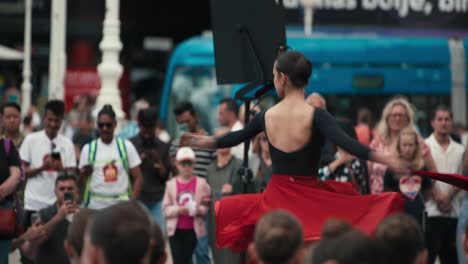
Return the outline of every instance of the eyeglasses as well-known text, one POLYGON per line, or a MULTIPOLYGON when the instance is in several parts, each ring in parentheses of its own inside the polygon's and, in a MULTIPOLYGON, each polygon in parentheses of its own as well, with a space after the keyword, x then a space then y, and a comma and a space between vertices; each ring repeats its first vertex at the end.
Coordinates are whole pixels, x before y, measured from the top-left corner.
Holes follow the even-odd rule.
POLYGON ((181 166, 186 167, 192 167, 194 164, 194 162, 189 160, 184 160, 179 162, 181 166))
POLYGON ((110 123, 101 122, 97 123, 97 124, 99 128, 105 128, 103 127, 110 128, 113 126, 113 123, 110 123))

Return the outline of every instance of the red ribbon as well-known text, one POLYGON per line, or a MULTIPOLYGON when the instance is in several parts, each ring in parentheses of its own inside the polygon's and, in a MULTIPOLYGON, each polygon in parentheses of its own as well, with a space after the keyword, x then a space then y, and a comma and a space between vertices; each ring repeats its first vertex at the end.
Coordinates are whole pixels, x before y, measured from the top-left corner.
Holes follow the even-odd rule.
POLYGON ((411 170, 412 175, 413 174, 417 174, 417 175, 430 177, 432 179, 444 182, 451 185, 458 187, 467 191, 468 191, 468 177, 466 176, 456 174, 440 173, 418 170, 411 170))

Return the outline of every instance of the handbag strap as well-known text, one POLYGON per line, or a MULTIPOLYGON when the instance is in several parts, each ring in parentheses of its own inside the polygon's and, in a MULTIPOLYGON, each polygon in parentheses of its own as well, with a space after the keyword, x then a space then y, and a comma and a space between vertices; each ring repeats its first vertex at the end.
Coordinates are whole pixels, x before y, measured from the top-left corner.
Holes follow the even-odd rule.
POLYGON ((11 144, 10 141, 11 143, 10 139, 6 138, 3 138, 4 145, 4 149, 6 154, 6 156, 8 156, 10 152, 10 148, 11 144))
MULTIPOLYGON (((20 198, 18 192, 19 184, 18 186, 15 190, 13 195, 15 202, 15 209, 17 216, 17 220, 20 221, 21 221, 23 213, 23 210, 20 202, 20 198)), ((11 140, 7 138, 3 138, 4 145, 4 149, 7 157, 8 156, 10 155, 11 144, 11 140)), ((20 167, 20 182, 23 182, 24 180, 24 172, 22 167, 20 167)))

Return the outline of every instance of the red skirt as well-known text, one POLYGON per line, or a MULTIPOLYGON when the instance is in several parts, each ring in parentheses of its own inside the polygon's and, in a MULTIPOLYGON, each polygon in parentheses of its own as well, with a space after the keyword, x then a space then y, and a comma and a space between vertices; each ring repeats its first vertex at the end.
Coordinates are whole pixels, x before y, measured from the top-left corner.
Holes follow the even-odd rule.
POLYGON ((344 219, 354 226, 371 235, 383 218, 394 212, 404 210, 404 201, 399 193, 386 193, 374 195, 359 195, 351 184, 331 181, 320 182, 314 177, 304 177, 281 175, 273 175, 273 176, 264 193, 239 195, 232 196, 221 199, 216 205, 216 246, 223 248, 229 248, 235 252, 245 251, 253 238, 255 226, 258 219, 267 212, 274 209, 281 209, 291 212, 299 219, 303 227, 305 241, 315 241, 320 239, 320 235, 323 224, 330 218, 344 219))

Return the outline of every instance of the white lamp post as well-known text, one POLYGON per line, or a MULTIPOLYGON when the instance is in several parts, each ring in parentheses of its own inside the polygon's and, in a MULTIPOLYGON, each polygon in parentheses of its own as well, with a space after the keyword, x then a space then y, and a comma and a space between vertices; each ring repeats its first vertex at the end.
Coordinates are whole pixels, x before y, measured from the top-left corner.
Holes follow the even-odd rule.
POLYGON ((25 0, 25 29, 24 34, 23 71, 22 70, 23 80, 21 85, 22 99, 22 106, 21 104, 22 112, 22 116, 25 116, 29 109, 31 104, 31 92, 32 88, 31 81, 31 30, 32 8, 32 0, 25 0))
POLYGON ((66 63, 65 42, 66 44, 66 0, 52 0, 51 23, 50 53, 49 62, 49 99, 57 99, 64 100, 64 79, 66 63))
POLYGON ((122 48, 122 44, 120 40, 119 2, 119 0, 106 0, 106 11, 103 29, 103 38, 100 44, 100 48, 103 54, 102 57, 102 61, 98 66, 98 72, 101 79, 101 88, 97 100, 94 115, 97 116, 97 112, 106 104, 111 104, 116 114, 118 119, 121 120, 125 117, 122 107, 120 92, 118 88, 118 82, 123 72, 123 68, 119 61, 119 54, 122 48))
POLYGON ((312 34, 313 16, 313 10, 315 2, 315 0, 301 0, 301 4, 303 5, 304 11, 304 32, 306 36, 310 36, 312 34))

